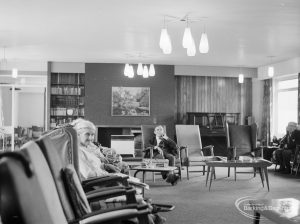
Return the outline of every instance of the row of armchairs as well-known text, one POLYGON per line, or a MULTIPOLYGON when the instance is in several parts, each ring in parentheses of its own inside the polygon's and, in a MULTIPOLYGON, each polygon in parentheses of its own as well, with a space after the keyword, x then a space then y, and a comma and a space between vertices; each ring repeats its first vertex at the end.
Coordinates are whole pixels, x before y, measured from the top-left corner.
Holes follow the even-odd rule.
MULTIPOLYGON (((82 187, 81 182, 77 174, 74 161, 79 159, 72 153, 73 147, 77 145, 76 138, 72 138, 72 129, 62 128, 63 129, 53 131, 43 136, 36 141, 31 141, 22 146, 22 150, 15 152, 7 152, 0 154, 0 194, 1 192, 0 209, 1 217, 3 224, 26 223, 30 224, 47 223, 116 223, 133 218, 138 219, 139 223, 148 223, 148 214, 151 212, 149 204, 138 204, 135 197, 135 190, 127 186, 116 186, 112 188, 102 188, 95 190, 95 184, 99 187, 99 183, 104 184, 105 182, 95 179, 84 184, 86 188, 82 187), (126 203, 117 207, 93 210, 90 206, 90 202, 102 200, 119 195, 126 195, 126 203)), ((127 182, 123 178, 115 177, 114 181, 127 182)))

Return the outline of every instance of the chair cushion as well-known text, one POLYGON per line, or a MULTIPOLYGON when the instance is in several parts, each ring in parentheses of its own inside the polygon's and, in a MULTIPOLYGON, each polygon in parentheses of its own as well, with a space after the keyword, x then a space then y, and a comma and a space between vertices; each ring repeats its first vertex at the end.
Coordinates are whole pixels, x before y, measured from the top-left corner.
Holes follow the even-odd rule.
POLYGON ((69 164, 67 167, 63 168, 64 183, 65 185, 68 190, 71 201, 74 208, 75 214, 76 217, 79 218, 91 212, 91 209, 88 203, 87 199, 80 182, 76 172, 73 166, 69 164))

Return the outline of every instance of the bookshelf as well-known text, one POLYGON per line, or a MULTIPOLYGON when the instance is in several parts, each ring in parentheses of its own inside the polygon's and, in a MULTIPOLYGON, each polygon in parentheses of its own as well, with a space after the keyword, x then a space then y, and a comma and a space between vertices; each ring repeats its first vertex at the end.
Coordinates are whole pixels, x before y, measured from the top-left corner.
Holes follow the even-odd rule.
POLYGON ((85 93, 85 73, 50 73, 50 128, 54 128, 59 125, 69 123, 79 117, 84 117, 85 93))

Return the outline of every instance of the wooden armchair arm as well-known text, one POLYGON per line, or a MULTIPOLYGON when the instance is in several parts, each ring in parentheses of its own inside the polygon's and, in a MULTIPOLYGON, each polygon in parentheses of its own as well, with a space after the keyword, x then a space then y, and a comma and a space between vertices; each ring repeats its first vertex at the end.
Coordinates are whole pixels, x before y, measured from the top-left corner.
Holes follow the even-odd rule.
POLYGON ((261 146, 259 147, 258 147, 253 150, 254 154, 254 157, 259 157, 263 158, 263 147, 261 146))
POLYGON ((188 147, 186 146, 180 146, 179 148, 180 158, 187 157, 188 157, 188 147), (184 151, 184 154, 182 154, 182 151, 184 151))

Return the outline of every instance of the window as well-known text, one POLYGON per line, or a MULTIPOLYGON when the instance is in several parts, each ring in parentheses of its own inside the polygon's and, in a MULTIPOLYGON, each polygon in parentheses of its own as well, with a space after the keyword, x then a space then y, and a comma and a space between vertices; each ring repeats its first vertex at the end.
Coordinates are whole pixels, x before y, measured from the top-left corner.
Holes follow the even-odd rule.
POLYGON ((286 127, 288 123, 292 121, 297 122, 298 118, 297 119, 298 109, 298 78, 296 77, 292 77, 289 79, 283 80, 279 80, 275 81, 274 115, 274 132, 275 136, 280 137, 282 137, 286 132, 286 127))

